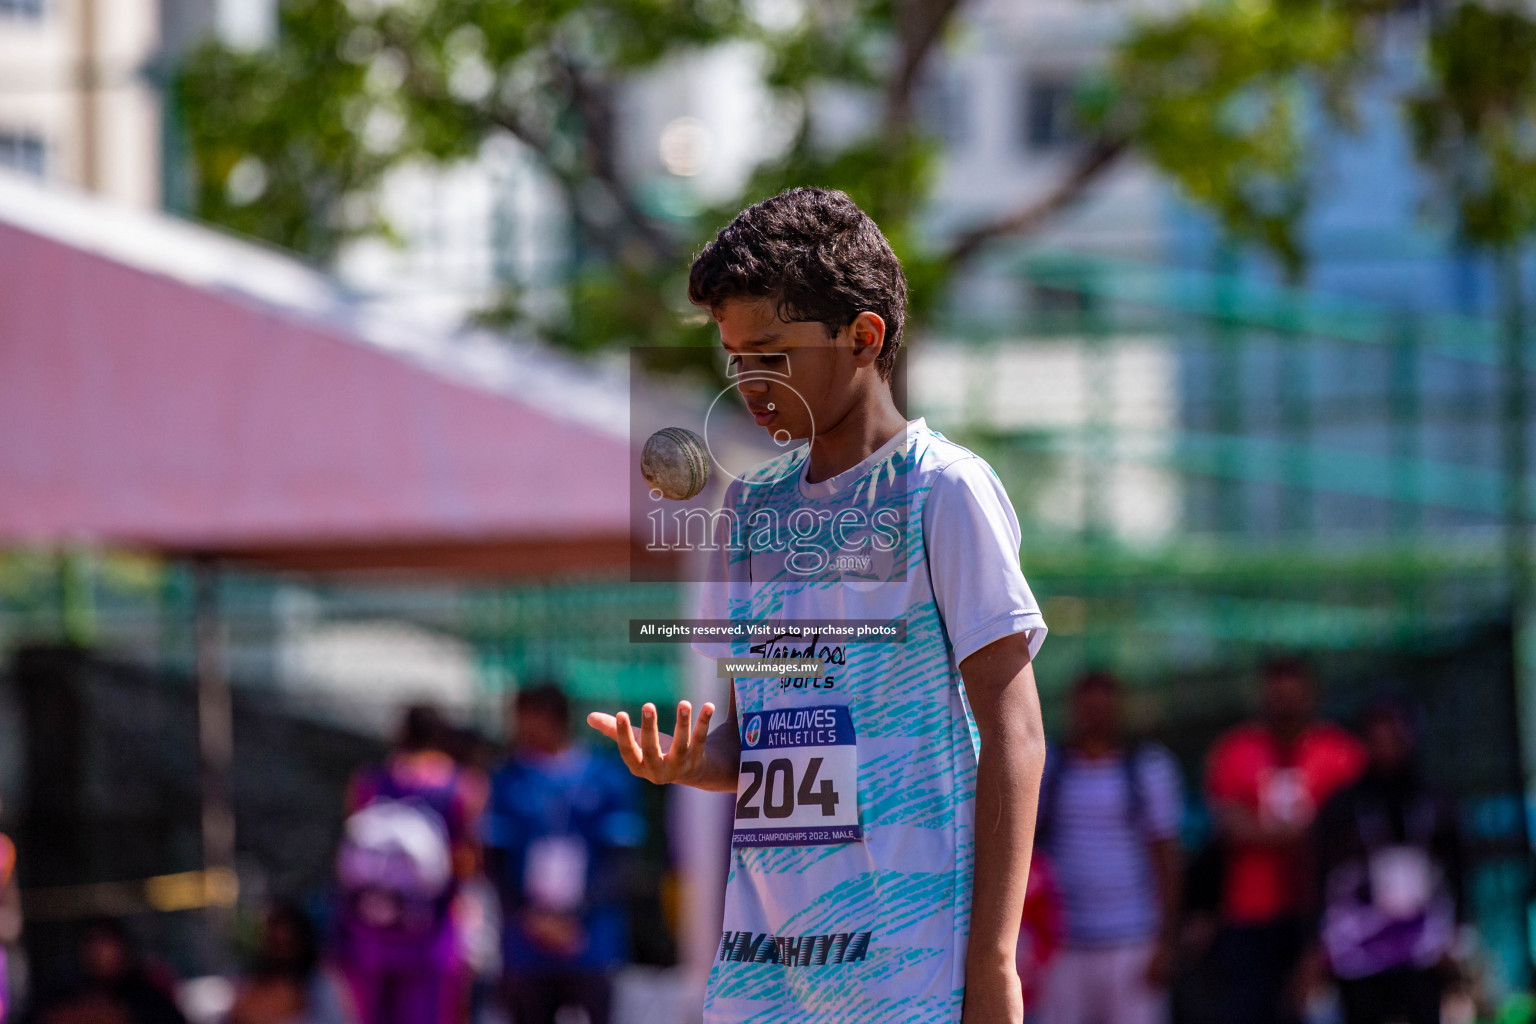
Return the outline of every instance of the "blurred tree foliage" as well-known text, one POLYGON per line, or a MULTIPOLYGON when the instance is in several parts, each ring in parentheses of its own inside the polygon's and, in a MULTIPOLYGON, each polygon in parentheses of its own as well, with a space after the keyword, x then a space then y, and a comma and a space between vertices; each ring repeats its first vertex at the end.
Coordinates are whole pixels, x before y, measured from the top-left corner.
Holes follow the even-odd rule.
MULTIPOLYGON (((770 27, 751 17, 743 0, 283 0, 275 46, 242 52, 211 41, 186 59, 174 84, 195 161, 195 214, 326 262, 348 238, 391 233, 377 202, 378 188, 390 169, 415 160, 446 162, 471 157, 495 135, 515 138, 565 193, 575 235, 565 314, 531 323, 542 335, 571 348, 588 349, 618 342, 664 345, 697 340, 681 318, 688 255, 740 206, 796 182, 844 188, 879 219, 910 264, 918 308, 932 295, 937 263, 917 247, 914 224, 927 190, 933 151, 913 125, 912 97, 923 64, 950 19, 958 0, 825 0, 808 6, 792 26, 770 27), (757 169, 740 198, 690 216, 663 215, 647 204, 616 153, 617 96, 627 80, 678 53, 732 40, 755 42, 766 56, 766 82, 779 106, 792 114, 791 140, 785 151, 757 169), (815 95, 826 88, 850 89, 879 111, 866 135, 832 145, 818 140, 815 95)), ((520 296, 512 289, 492 316, 508 323, 531 319, 520 296)))
POLYGON ((1526 7, 1489 0, 1429 0, 1411 5, 1392 0, 1206 0, 1171 17, 1142 22, 1120 44, 1109 80, 1089 107, 1105 131, 1121 135, 1214 216, 1232 241, 1253 243, 1273 255, 1292 281, 1304 276, 1307 255, 1297 233, 1318 180, 1317 149, 1328 133, 1354 128, 1350 95, 1373 73, 1392 18, 1419 22, 1424 46, 1421 82, 1403 106, 1409 135, 1433 184, 1428 206, 1447 212, 1463 242, 1505 253, 1536 229, 1536 27, 1526 7))
POLYGON ((1442 198, 1467 243, 1497 252, 1508 252, 1536 230, 1536 23, 1521 9, 1465 4, 1457 7, 1431 32, 1428 49, 1429 74, 1422 92, 1410 99, 1408 107, 1416 153, 1442 183, 1442 198))
POLYGON ((1514 574, 1516 607, 1528 605, 1531 598, 1529 523, 1532 509, 1525 484, 1529 470, 1528 342, 1519 249, 1536 229, 1536 25, 1525 6, 1494 7, 1468 3, 1455 8, 1432 29, 1428 46, 1428 74, 1420 94, 1409 99, 1408 110, 1417 155, 1441 185, 1441 196, 1464 242, 1494 255, 1499 312, 1504 326, 1501 370, 1503 427, 1504 511, 1509 525, 1506 554, 1514 574))
MULTIPOLYGON (((573 260, 559 314, 534 313, 514 288, 488 317, 528 325, 550 340, 581 351, 615 343, 670 345, 705 340, 705 325, 685 316, 684 280, 689 254, 740 207, 794 183, 844 188, 883 225, 909 269, 915 317, 931 309, 954 271, 999 238, 1029 233, 1071 205, 1127 153, 1137 153, 1164 172, 1236 242, 1258 245, 1297 280, 1307 260, 1298 232, 1313 188, 1319 140, 1352 124, 1349 96, 1373 72, 1385 21, 1403 6, 1395 0, 1202 0, 1133 24, 1117 46, 1102 80, 1082 90, 1080 105, 1087 136, 1059 180, 1024 206, 940 240, 924 237, 920 223, 938 151, 913 114, 926 65, 951 29, 963 0, 818 0, 797 5, 789 24, 760 20, 750 0, 282 0, 277 44, 251 53, 210 43, 188 56, 175 84, 196 167, 196 214, 324 261, 349 237, 390 233, 377 204, 378 187, 390 169, 415 160, 446 162, 472 157, 493 137, 515 138, 565 194, 573 226, 573 260), (680 53, 730 41, 751 42, 764 56, 764 81, 787 126, 787 146, 753 172, 741 194, 711 209, 667 214, 629 177, 616 149, 619 93, 633 77, 680 53), (830 141, 817 117, 832 90, 865 104, 867 132, 830 141)), ((1500 230, 1523 237, 1536 213, 1530 102, 1534 29, 1523 12, 1490 1, 1455 3, 1430 28, 1424 89, 1407 108, 1421 156, 1440 176, 1469 238, 1495 244, 1500 230)))
POLYGON ((1122 134, 1154 164, 1175 180, 1195 202, 1211 211, 1234 241, 1256 243, 1276 257, 1289 278, 1299 278, 1306 260, 1296 231, 1307 204, 1310 168, 1317 134, 1333 122, 1348 122, 1350 90, 1367 70, 1366 22, 1373 5, 1325 0, 1251 0, 1198 5, 1175 17, 1138 26, 1119 48, 1107 93, 1093 113, 1122 134))

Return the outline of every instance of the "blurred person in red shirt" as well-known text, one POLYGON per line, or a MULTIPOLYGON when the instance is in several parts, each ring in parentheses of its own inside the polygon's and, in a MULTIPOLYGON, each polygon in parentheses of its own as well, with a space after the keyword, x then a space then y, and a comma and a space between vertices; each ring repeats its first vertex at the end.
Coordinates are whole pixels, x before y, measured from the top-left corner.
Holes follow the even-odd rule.
POLYGON ((478 830, 486 799, 486 780, 477 772, 459 765, 447 751, 448 728, 435 708, 420 704, 406 711, 396 747, 382 765, 358 774, 348 796, 349 813, 337 863, 340 898, 337 962, 347 979, 361 1024, 457 1024, 467 1017, 470 980, 455 908, 461 884, 479 870, 478 830))
POLYGON ((1316 900, 1311 840, 1313 823, 1320 805, 1361 775, 1367 758, 1361 742, 1337 725, 1316 718, 1316 682, 1309 663, 1293 657, 1269 660, 1262 671, 1261 720, 1238 726, 1219 739, 1208 757, 1206 791, 1223 851, 1222 924, 1215 948, 1225 981, 1221 1019, 1224 1024, 1276 1024, 1297 1018, 1301 994, 1293 989, 1296 970, 1310 940, 1316 900))

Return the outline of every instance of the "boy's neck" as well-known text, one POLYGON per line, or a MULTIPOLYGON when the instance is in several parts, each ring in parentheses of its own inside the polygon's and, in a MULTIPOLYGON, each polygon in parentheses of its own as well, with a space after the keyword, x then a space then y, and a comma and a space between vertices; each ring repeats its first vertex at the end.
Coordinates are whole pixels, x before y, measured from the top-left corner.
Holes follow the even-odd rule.
POLYGON ((857 403, 842 419, 817 433, 810 447, 809 462, 805 479, 809 484, 822 482, 857 465, 906 429, 907 420, 897 408, 888 389, 881 387, 865 401, 857 403))

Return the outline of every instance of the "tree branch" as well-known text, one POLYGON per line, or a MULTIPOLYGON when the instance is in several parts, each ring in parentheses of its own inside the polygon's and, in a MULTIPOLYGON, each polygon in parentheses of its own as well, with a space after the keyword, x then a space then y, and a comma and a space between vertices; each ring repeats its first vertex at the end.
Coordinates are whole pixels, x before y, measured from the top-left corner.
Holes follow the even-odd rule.
POLYGON ((567 84, 572 102, 581 116, 588 157, 588 168, 593 177, 602 183, 624 219, 650 250, 658 262, 669 263, 676 257, 675 244, 637 204, 621 176, 613 144, 614 115, 610 98, 604 91, 587 80, 574 60, 556 52, 553 61, 567 84))
POLYGON ((1057 214, 1080 201, 1092 185, 1110 169, 1128 149, 1127 139, 1108 136, 1091 143, 1073 167, 1046 195, 1027 206, 994 221, 971 228, 957 237, 944 258, 950 268, 954 269, 972 257, 984 245, 1003 237, 1030 233, 1057 214))
MULTIPOLYGON (((586 172, 605 187, 621 216, 658 261, 669 262, 677 257, 673 241, 638 207, 620 177, 612 147, 612 110, 605 97, 583 77, 574 61, 557 52, 552 54, 552 62, 566 89, 568 102, 580 113, 586 145, 586 172)), ((508 104, 497 102, 469 105, 454 99, 441 79, 426 72, 414 58, 409 45, 395 45, 406 64, 405 85, 424 101, 455 105, 483 123, 504 129, 529 148, 572 198, 572 214, 590 228, 597 228, 592 218, 584 216, 577 193, 583 169, 557 166, 552 154, 553 139, 533 126, 508 104)), ((610 247, 616 254, 622 246, 615 244, 610 247)))
POLYGON ((601 248, 609 240, 604 238, 604 230, 591 216, 581 201, 580 187, 585 178, 580 168, 555 163, 552 157, 548 139, 535 131, 512 110, 501 104, 483 111, 487 122, 503 129, 528 147, 564 193, 574 225, 583 240, 601 248))
POLYGON ((908 0, 897 5, 896 19, 900 45, 900 59, 895 65, 887 84, 885 114, 885 127, 889 134, 900 134, 911 122, 913 94, 928 57, 949 22, 964 0, 908 0))
POLYGON ((487 124, 501 128, 539 155, 546 167, 558 178, 564 178, 567 174, 561 169, 553 166, 548 157, 549 140, 537 132, 513 110, 499 104, 479 109, 487 124))

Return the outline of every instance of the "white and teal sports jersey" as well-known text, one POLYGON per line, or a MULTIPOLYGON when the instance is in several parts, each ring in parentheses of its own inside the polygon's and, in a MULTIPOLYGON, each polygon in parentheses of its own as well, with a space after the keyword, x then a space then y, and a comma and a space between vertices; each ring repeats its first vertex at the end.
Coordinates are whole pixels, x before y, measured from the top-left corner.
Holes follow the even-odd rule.
POLYGON ((860 643, 838 636, 745 639, 695 647, 713 658, 814 657, 827 663, 821 678, 735 678, 734 686, 742 743, 742 765, 721 939, 710 975, 704 1013, 705 1024, 936 1024, 960 1020, 974 850, 973 810, 978 741, 957 664, 1002 636, 1027 632, 1033 655, 1047 630, 1018 564, 1020 529, 1006 493, 986 462, 917 421, 859 465, 825 482, 806 484, 804 447, 763 465, 728 489, 723 506, 741 526, 741 544, 720 546, 718 579, 705 584, 702 619, 905 621, 903 643, 860 643))

